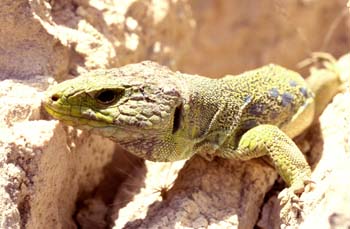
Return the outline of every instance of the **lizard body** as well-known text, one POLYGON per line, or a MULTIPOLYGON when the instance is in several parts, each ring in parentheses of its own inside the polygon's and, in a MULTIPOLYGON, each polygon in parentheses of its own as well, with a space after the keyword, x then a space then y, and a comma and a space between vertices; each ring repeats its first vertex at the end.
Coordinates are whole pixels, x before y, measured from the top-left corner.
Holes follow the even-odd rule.
MULTIPOLYGON (((310 178, 311 170, 303 155, 291 139, 299 134, 311 124, 315 115, 316 100, 313 92, 299 74, 276 65, 271 64, 236 76, 226 76, 220 79, 211 79, 200 76, 174 72, 155 63, 147 61, 137 64, 129 65, 116 69, 94 71, 54 86, 47 91, 44 106, 53 117, 78 128, 86 129, 114 140, 131 153, 148 160, 157 161, 174 161, 188 158, 197 153, 209 159, 215 156, 245 160, 263 156, 272 163, 287 184, 295 190, 300 190, 310 178)), ((333 89, 337 85, 329 84, 333 89)))

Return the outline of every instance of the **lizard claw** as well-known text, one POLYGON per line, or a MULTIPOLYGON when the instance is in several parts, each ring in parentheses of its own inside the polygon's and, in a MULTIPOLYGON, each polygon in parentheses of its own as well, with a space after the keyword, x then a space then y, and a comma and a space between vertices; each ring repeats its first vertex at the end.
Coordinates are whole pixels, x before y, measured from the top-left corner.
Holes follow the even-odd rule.
POLYGON ((321 68, 325 68, 332 71, 337 72, 338 72, 337 69, 336 65, 337 61, 331 54, 323 52, 313 52, 310 57, 303 60, 297 64, 298 69, 299 68, 302 68, 307 67, 311 65, 315 68, 319 69, 321 68))
POLYGON ((306 193, 310 192, 315 189, 316 183, 315 181, 311 180, 305 180, 304 183, 305 184, 304 189, 304 193, 306 193))

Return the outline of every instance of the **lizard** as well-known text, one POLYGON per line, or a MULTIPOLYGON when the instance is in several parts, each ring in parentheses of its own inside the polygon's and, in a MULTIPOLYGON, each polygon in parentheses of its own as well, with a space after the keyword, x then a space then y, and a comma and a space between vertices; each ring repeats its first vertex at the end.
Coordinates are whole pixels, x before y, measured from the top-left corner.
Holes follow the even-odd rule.
POLYGON ((254 158, 262 157, 274 167, 293 193, 299 195, 311 181, 311 169, 301 151, 292 140, 310 126, 339 89, 341 82, 335 69, 326 68, 322 74, 313 74, 306 80, 298 73, 275 64, 271 64, 236 75, 228 75, 218 79, 212 79, 197 75, 175 72, 154 62, 145 61, 107 70, 95 70, 50 87, 45 93, 43 105, 50 115, 66 124, 110 138, 131 153, 146 160, 168 162, 190 158, 194 155, 200 155, 209 160, 216 156, 231 159, 248 160, 254 158))

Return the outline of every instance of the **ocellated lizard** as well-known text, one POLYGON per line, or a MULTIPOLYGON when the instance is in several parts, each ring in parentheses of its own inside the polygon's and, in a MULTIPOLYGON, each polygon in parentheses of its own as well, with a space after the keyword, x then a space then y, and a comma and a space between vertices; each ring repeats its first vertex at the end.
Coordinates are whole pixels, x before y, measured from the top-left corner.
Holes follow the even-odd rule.
POLYGON ((155 63, 147 61, 114 69, 93 71, 51 87, 46 93, 45 108, 53 117, 66 123, 113 139, 130 152, 144 159, 155 161, 173 161, 189 158, 197 153, 209 159, 215 156, 245 160, 264 156, 274 167, 295 193, 302 192, 306 182, 310 180, 311 170, 302 153, 291 139, 309 127, 315 118, 332 98, 339 88, 340 81, 335 71, 327 70, 325 76, 310 76, 310 85, 297 73, 279 66, 272 64, 235 76, 226 76, 220 79, 211 79, 200 76, 174 72, 155 63), (324 95, 319 93, 325 88, 324 95))

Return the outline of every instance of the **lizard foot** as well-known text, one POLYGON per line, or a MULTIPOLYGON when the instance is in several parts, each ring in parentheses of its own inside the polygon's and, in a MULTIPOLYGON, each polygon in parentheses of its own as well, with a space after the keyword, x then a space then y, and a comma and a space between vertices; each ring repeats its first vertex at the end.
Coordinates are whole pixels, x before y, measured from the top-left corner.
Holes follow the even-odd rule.
POLYGON ((290 187, 283 190, 278 196, 278 198, 280 202, 281 209, 280 214, 280 219, 281 217, 283 223, 289 224, 291 221, 296 220, 302 219, 303 207, 303 202, 300 198, 301 194, 309 192, 313 190, 315 185, 315 182, 311 180, 306 180, 301 182, 294 184, 290 187))

